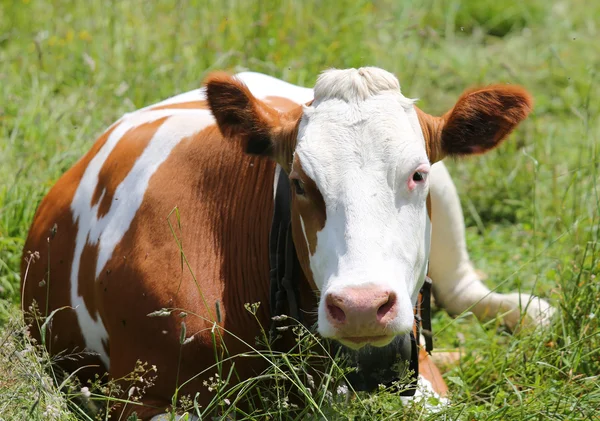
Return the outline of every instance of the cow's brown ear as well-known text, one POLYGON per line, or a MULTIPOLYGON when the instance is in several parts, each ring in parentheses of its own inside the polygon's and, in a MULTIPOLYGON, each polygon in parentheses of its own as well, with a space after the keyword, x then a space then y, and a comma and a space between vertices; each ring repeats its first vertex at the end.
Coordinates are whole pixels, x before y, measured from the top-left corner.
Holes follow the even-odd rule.
POLYGON ((218 72, 210 75, 205 83, 207 100, 222 135, 227 138, 237 138, 242 141, 245 151, 250 154, 272 156, 274 155, 273 133, 280 124, 280 112, 254 97, 244 83, 225 73, 218 72))
POLYGON ((517 126, 520 122, 526 118, 532 108, 532 98, 526 90, 519 86, 501 85, 493 85, 488 87, 470 90, 463 93, 453 108, 441 117, 433 117, 417 109, 418 116, 425 136, 430 159, 432 163, 442 159, 446 156, 462 156, 485 153, 499 145, 517 126))

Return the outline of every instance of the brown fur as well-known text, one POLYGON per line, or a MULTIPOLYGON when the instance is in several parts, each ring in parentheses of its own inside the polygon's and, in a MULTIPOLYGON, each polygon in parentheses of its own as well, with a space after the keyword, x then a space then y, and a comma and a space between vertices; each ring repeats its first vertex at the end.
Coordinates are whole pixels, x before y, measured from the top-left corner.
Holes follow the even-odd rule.
POLYGON ((516 128, 519 123, 527 117, 533 106, 533 99, 523 87, 507 85, 492 85, 484 88, 476 88, 465 91, 458 100, 454 107, 441 117, 434 117, 416 108, 418 116, 426 142, 427 151, 431 162, 436 162, 447 156, 461 156, 484 153, 496 147, 516 128))

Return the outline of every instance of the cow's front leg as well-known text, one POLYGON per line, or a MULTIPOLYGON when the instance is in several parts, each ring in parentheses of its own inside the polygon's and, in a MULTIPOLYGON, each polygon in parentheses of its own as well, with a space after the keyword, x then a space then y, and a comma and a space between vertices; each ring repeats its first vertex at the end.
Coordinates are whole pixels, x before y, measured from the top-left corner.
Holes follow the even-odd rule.
POLYGON ((450 314, 455 315, 471 310, 480 320, 488 320, 502 314, 505 323, 511 330, 520 322, 520 309, 526 310, 527 320, 542 324, 547 324, 554 310, 545 300, 525 293, 517 293, 503 294, 492 292, 482 282, 469 258, 466 244, 464 220, 459 198, 454 184, 443 162, 439 162, 432 166, 430 177, 430 189, 432 204, 432 238, 429 273, 432 280, 434 294, 437 305, 446 309, 450 314))

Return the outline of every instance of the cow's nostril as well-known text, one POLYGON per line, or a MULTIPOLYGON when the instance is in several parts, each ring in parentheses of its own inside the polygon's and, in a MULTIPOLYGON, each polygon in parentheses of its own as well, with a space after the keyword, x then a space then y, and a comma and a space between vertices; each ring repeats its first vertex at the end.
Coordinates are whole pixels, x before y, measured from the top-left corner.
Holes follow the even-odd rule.
POLYGON ((343 310, 337 306, 333 304, 328 304, 327 307, 329 314, 336 322, 341 323, 345 322, 346 318, 346 316, 343 310))
POLYGON ((388 297, 388 300, 378 308, 377 312, 377 316, 378 320, 382 319, 391 312, 394 307, 396 303, 396 297, 395 293, 391 292, 390 293, 388 297))

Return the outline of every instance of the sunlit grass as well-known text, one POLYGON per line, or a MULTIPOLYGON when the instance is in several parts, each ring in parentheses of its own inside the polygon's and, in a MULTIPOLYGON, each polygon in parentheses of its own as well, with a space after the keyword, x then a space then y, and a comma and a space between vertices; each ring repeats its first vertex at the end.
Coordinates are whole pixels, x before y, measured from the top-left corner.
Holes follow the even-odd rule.
MULTIPOLYGON (((600 5, 593 2, 495 1, 375 1, 298 2, 290 0, 256 2, 204 0, 57 1, 0 1, 0 298, 4 301, 0 308, 0 419, 43 419, 48 406, 58 409, 57 419, 87 419, 72 403, 79 391, 59 390, 47 355, 21 351, 33 349, 16 318, 19 301, 19 269, 22 245, 38 202, 55 180, 89 148, 97 135, 123 113, 199 86, 211 69, 255 70, 310 87, 323 68, 377 65, 397 74, 405 96, 420 98, 418 106, 436 115, 448 110, 465 87, 493 82, 522 83, 535 97, 535 111, 503 147, 485 156, 447 163, 460 192, 467 225, 469 249, 476 266, 488 274, 487 284, 505 292, 519 289, 546 297, 559 309, 554 325, 545 330, 508 333, 496 322, 481 324, 471 317, 452 319, 441 310, 434 315, 437 348, 461 347, 464 353, 459 364, 445 375, 451 389, 452 405, 436 416, 408 411, 406 419, 455 419, 500 420, 593 419, 600 407, 600 365, 598 232, 600 228, 598 149, 600 133, 599 69, 600 5)), ((384 391, 355 401, 315 400, 328 419, 396 419, 402 409, 396 396, 384 391)), ((270 417, 284 419, 290 414, 281 406, 287 389, 272 394, 251 382, 220 401, 268 396, 276 410, 270 417)), ((274 362, 268 377, 303 360, 310 351, 304 348, 288 357, 269 355, 274 362)), ((96 403, 112 403, 98 392, 96 403)))

